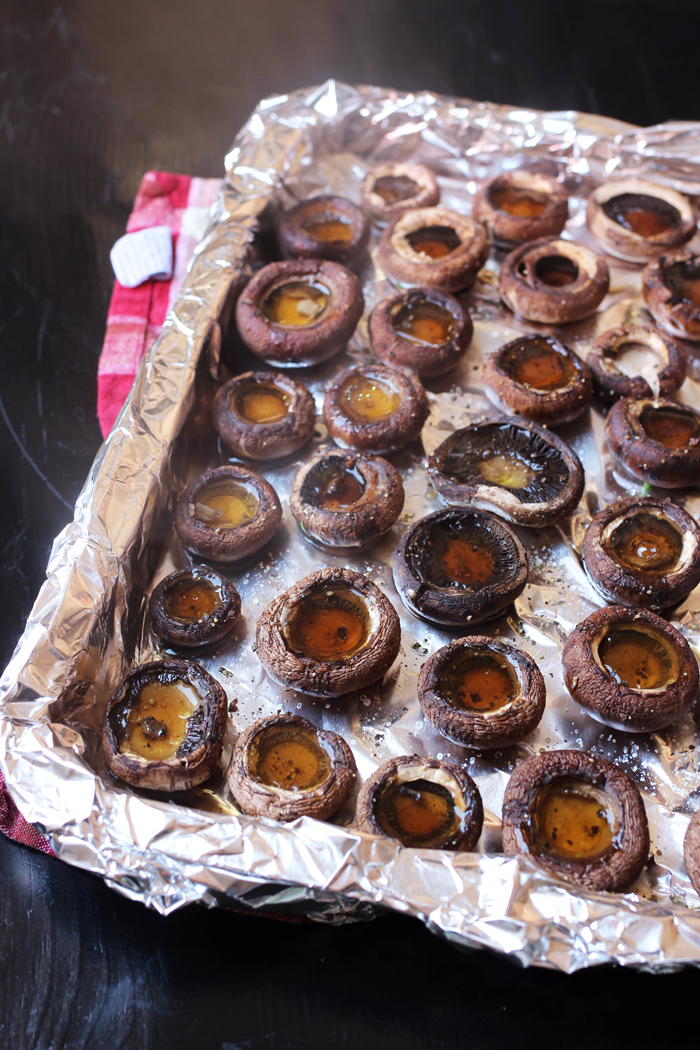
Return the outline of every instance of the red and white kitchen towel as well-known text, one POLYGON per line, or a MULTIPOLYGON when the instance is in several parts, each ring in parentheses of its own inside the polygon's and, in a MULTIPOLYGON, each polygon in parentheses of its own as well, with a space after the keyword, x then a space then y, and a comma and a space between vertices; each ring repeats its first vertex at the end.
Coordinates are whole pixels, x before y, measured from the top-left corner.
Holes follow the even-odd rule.
POLYGON ((105 338, 98 366, 97 414, 103 436, 107 436, 132 386, 140 361, 160 333, 163 323, 179 292, 195 247, 205 232, 211 205, 216 198, 222 183, 221 179, 206 179, 153 171, 144 175, 127 224, 127 232, 132 233, 149 227, 167 226, 172 230, 174 264, 172 278, 167 281, 150 279, 135 288, 128 288, 115 281, 108 313, 105 338))

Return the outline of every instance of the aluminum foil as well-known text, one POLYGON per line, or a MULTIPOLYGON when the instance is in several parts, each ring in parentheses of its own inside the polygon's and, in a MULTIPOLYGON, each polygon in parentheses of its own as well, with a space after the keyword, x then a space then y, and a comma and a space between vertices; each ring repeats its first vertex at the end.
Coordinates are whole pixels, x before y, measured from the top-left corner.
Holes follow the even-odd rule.
MULTIPOLYGON (((426 456, 457 426, 498 413, 482 393, 481 368, 488 353, 522 331, 553 331, 585 357, 593 337, 613 325, 647 319, 640 297, 640 267, 611 260, 611 292, 593 319, 557 330, 521 323, 498 302, 497 275, 502 255, 493 253, 466 301, 475 323, 475 338, 459 370, 445 382, 428 384, 432 407, 422 442, 392 458, 404 478, 407 500, 399 523, 381 542, 357 558, 334 557, 305 543, 287 507, 298 460, 330 445, 322 423, 302 454, 261 470, 277 489, 285 509, 281 530, 256 563, 230 573, 243 598, 243 620, 232 636, 202 662, 228 692, 230 714, 225 763, 236 734, 256 717, 290 709, 342 734, 352 746, 362 779, 388 757, 411 752, 461 762, 479 784, 487 815, 478 854, 400 848, 395 842, 362 835, 353 828, 353 798, 331 824, 304 818, 286 826, 241 815, 226 791, 223 777, 175 801, 130 790, 106 772, 99 741, 100 718, 111 689, 131 665, 158 653, 146 614, 148 593, 163 576, 188 560, 172 529, 172 500, 190 477, 228 456, 214 441, 206 414, 215 380, 227 374, 219 353, 236 373, 259 365, 230 334, 230 310, 241 281, 260 260, 260 236, 279 209, 316 192, 336 192, 358 201, 361 179, 372 163, 397 159, 425 160, 438 173, 444 203, 466 213, 479 183, 499 171, 527 165, 558 175, 571 194, 567 236, 587 241, 583 202, 593 186, 613 173, 647 175, 692 195, 700 194, 700 124, 668 124, 646 130, 576 112, 547 113, 370 87, 356 89, 331 81, 318 88, 260 103, 226 159, 227 179, 183 288, 77 501, 75 519, 55 541, 44 585, 0 687, 0 764, 22 815, 46 832, 61 859, 101 875, 111 887, 166 914, 188 902, 302 912, 322 921, 359 920, 386 906, 415 916, 457 945, 490 948, 523 962, 569 971, 610 960, 656 970, 700 962, 700 902, 685 873, 681 856, 684 831, 700 796, 696 726, 691 717, 662 733, 633 735, 609 731, 577 709, 562 684, 561 645, 573 626, 601 604, 578 560, 584 531, 595 511, 620 494, 643 492, 613 461, 604 445, 602 412, 595 408, 559 431, 584 461, 587 490, 573 517, 559 529, 519 530, 531 563, 528 586, 508 614, 487 628, 533 654, 549 688, 547 710, 538 730, 518 746, 490 753, 468 750, 439 737, 422 718, 416 695, 417 675, 426 657, 454 636, 418 621, 405 610, 392 586, 391 557, 401 530, 439 504, 425 477, 426 456), (515 764, 528 755, 557 747, 576 747, 613 759, 633 777, 643 793, 651 828, 653 861, 627 895, 593 893, 555 881, 525 860, 502 855, 499 819, 504 788, 515 764), (330 702, 282 690, 267 677, 254 651, 254 624, 266 603, 292 582, 329 563, 350 563, 382 587, 401 616, 402 648, 396 663, 377 686, 330 702)), ((366 314, 390 288, 376 264, 376 233, 362 274, 368 307, 346 354, 302 374, 320 409, 329 380, 354 360, 369 358, 366 314)), ((692 645, 700 645, 700 594, 694 594, 673 618, 692 645)), ((680 398, 700 408, 699 352, 690 348, 691 368, 680 398)), ((687 492, 673 497, 698 517, 700 498, 687 492)))

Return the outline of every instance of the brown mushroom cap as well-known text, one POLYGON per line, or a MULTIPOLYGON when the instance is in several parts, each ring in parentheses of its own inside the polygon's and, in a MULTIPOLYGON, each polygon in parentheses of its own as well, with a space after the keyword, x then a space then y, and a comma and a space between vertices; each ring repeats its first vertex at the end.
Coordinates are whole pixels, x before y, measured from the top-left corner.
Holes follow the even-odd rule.
MULTIPOLYGON (((628 732, 653 732, 675 723, 690 709, 696 698, 698 689, 698 664, 685 638, 668 622, 649 610, 624 606, 612 606, 598 610, 576 626, 567 639, 562 654, 565 684, 573 699, 593 717, 604 724, 628 732), (661 649, 664 642, 670 682, 657 688, 633 688, 616 678, 604 668, 599 648, 609 631, 619 625, 631 625, 627 630, 646 636, 661 649)), ((650 665, 635 669, 641 678, 650 665)))
MULTIPOLYGON (((428 472, 434 488, 447 504, 466 505, 494 511, 513 524, 536 527, 552 524, 571 513, 580 500, 584 486, 584 472, 578 457, 561 438, 542 427, 519 418, 512 417, 476 424, 456 431, 439 446, 430 458, 428 472), (506 485, 499 481, 500 473, 492 474, 486 463, 507 464, 512 460, 514 470, 522 471, 523 486, 506 485)), ((515 481, 522 479, 519 473, 515 481)))
POLYGON ((612 255, 631 262, 646 262, 666 249, 686 243, 695 234, 696 222, 692 207, 688 199, 669 187, 633 177, 609 181, 596 188, 588 199, 586 217, 587 224, 592 234, 601 246, 612 255), (650 232, 642 233, 644 219, 647 223, 654 215, 658 221, 647 227, 650 232), (639 221, 633 222, 635 215, 639 221))
POLYGON ((430 207, 437 205, 440 199, 440 190, 433 172, 422 164, 403 162, 389 162, 374 166, 366 175, 362 185, 363 207, 374 221, 381 224, 389 222, 409 209, 430 207))
POLYGON ((498 245, 510 247, 541 238, 558 236, 564 228, 568 215, 568 195, 562 183, 544 174, 532 172, 525 168, 509 172, 502 172, 483 185, 474 198, 473 217, 485 225, 493 242, 498 245))
POLYGON ((686 377, 687 359, 684 351, 668 336, 649 326, 641 325, 627 325, 606 331, 594 341, 586 361, 592 373, 596 393, 606 401, 611 402, 623 397, 634 399, 669 395, 679 389, 686 377), (618 368, 617 361, 625 347, 631 344, 642 344, 650 349, 649 362, 637 375, 627 375, 618 368), (660 366, 657 371, 654 366, 654 357, 660 359, 660 366))
POLYGON ((698 483, 700 476, 700 414, 689 406, 665 399, 643 399, 633 400, 622 398, 610 408, 605 425, 605 435, 611 453, 632 476, 663 488, 679 488, 698 483), (678 447, 660 441, 651 435, 668 420, 673 427, 677 422, 689 436, 686 444, 678 447))
POLYGON ((259 720, 242 732, 235 744, 227 777, 229 787, 240 808, 249 815, 266 817, 284 822, 307 816, 320 820, 327 820, 339 810, 353 789, 356 773, 356 764, 351 750, 343 738, 336 733, 318 728, 309 721, 297 715, 285 713, 259 720), (296 733, 327 754, 328 770, 321 782, 308 789, 287 789, 277 784, 269 783, 257 773, 261 746, 267 736, 271 741, 278 737, 283 742, 296 733))
POLYGON ((684 860, 687 872, 693 886, 697 893, 700 894, 700 811, 696 811, 689 823, 684 840, 684 860))
POLYGON ((149 614, 154 630, 165 643, 175 648, 198 648, 215 644, 232 631, 239 619, 241 610, 241 599, 233 583, 210 568, 203 566, 194 566, 175 571, 164 578, 153 591, 149 604, 149 614), (218 604, 210 613, 205 613, 198 619, 185 619, 176 615, 171 608, 172 599, 178 591, 190 583, 196 586, 199 582, 218 597, 218 604))
POLYGON ((240 335, 252 352, 268 363, 281 367, 304 367, 324 361, 343 349, 352 335, 364 309, 364 299, 360 281, 352 272, 339 264, 325 260, 299 260, 271 263, 257 272, 239 296, 236 307, 236 321, 240 335), (266 316, 263 305, 277 289, 286 284, 307 279, 328 292, 327 303, 316 318, 302 325, 283 325, 272 321, 266 316))
POLYGON ((483 807, 481 797, 477 786, 469 775, 457 765, 433 758, 421 758, 417 756, 403 756, 385 761, 363 784, 358 797, 356 816, 358 826, 361 831, 386 837, 395 837, 405 845, 402 839, 389 834, 378 818, 377 811, 384 797, 404 785, 409 791, 412 783, 428 782, 449 793, 454 801, 454 808, 461 815, 458 830, 451 832, 446 840, 426 841, 424 847, 456 850, 466 852, 473 850, 480 836, 483 824, 483 807))
POLYGON ((432 208, 414 208, 403 213, 384 230, 380 240, 377 257, 380 266, 389 279, 402 286, 431 288, 452 292, 471 287, 479 270, 487 259, 489 247, 488 235, 484 227, 473 219, 438 205, 432 208), (452 231, 452 237, 439 233, 449 251, 440 257, 434 258, 414 246, 422 230, 452 231))
MULTIPOLYGON (((497 639, 476 635, 454 641, 435 652, 421 668, 418 686, 418 697, 422 711, 433 727, 444 736, 465 746, 486 749, 508 746, 521 740, 536 728, 545 710, 546 692, 544 680, 534 660, 526 653, 497 639), (512 680, 512 699, 491 711, 480 695, 471 693, 473 707, 451 701, 444 686, 454 668, 459 676, 460 663, 469 659, 486 664, 485 675, 497 673, 499 664, 512 680)), ((483 669, 480 676, 470 679, 465 687, 460 681, 461 688, 477 688, 479 680, 487 684, 483 669)))
POLYGON ((243 466, 227 465, 206 472, 192 482, 178 498, 175 513, 175 526, 184 546, 205 558, 219 562, 234 562, 257 552, 272 538, 280 524, 282 512, 280 502, 274 489, 265 479, 243 466), (198 501, 204 489, 212 483, 221 483, 223 487, 227 481, 251 494, 251 498, 257 501, 257 508, 252 518, 235 527, 215 527, 206 523, 197 516, 198 501))
POLYGON ((588 367, 575 353, 554 337, 535 334, 521 336, 499 348, 486 359, 483 371, 483 380, 486 394, 494 404, 506 413, 516 413, 540 425, 562 425, 579 416, 590 405, 593 389, 592 378, 588 367), (533 370, 532 383, 517 379, 526 364, 519 364, 525 354, 535 361, 540 350, 543 362, 553 354, 560 363, 557 371, 542 372, 538 377, 536 364, 533 370))
POLYGON ((212 422, 220 437, 236 454, 246 458, 265 460, 279 458, 294 453, 310 439, 315 423, 315 407, 313 397, 305 386, 288 376, 270 372, 247 372, 233 378, 222 386, 215 397, 212 410, 212 422), (272 422, 253 422, 245 414, 243 406, 245 395, 257 391, 279 392, 279 400, 286 406, 286 414, 272 422))
POLYGON ((324 400, 323 419, 332 437, 339 446, 365 452, 373 452, 383 455, 397 451, 409 442, 418 438, 429 413, 429 401, 420 380, 412 374, 382 365, 366 365, 343 372, 328 389, 324 400), (348 399, 349 393, 362 377, 389 389, 398 399, 397 407, 390 415, 375 419, 361 418, 352 412, 348 399))
POLYGON ((643 869, 649 853, 649 831, 644 805, 637 787, 625 773, 611 762, 576 750, 558 750, 534 756, 517 765, 506 787, 503 804, 503 846, 505 854, 526 854, 540 867, 555 877, 574 882, 593 890, 622 891, 635 881, 643 869), (599 856, 582 860, 558 858, 545 850, 537 841, 535 826, 535 812, 540 792, 558 780, 578 782, 606 796, 616 817, 618 827, 611 846, 599 856))
POLYGON ((582 559, 587 576, 597 591, 609 602, 635 607, 640 606, 654 610, 669 608, 679 603, 700 583, 700 527, 690 515, 666 499, 632 497, 621 499, 609 505, 596 515, 586 531, 582 551, 582 559), (641 556, 635 557, 635 547, 641 542, 641 556), (647 537, 643 535, 645 525, 652 526, 647 537), (634 527, 641 531, 639 541, 635 539, 634 527))
MULTIPOLYGON (((486 512, 469 508, 449 508, 427 516, 414 523, 403 535, 394 554, 393 574, 396 587, 405 606, 415 615, 432 623, 463 629, 496 617, 522 592, 526 584, 528 567, 526 554, 520 540, 500 518, 486 512), (464 583, 450 575, 443 559, 451 541, 484 552, 485 558, 468 580, 470 566, 464 565, 464 583)), ((456 553, 457 567, 461 568, 459 546, 456 553)))
POLYGON ((700 296, 697 291, 700 274, 700 257, 688 249, 678 249, 664 253, 647 264, 642 274, 642 287, 645 303, 659 327, 672 336, 695 342, 700 341, 700 296))
POLYGON ((581 320, 595 312, 607 293, 609 286, 609 272, 606 262, 589 248, 577 242, 554 238, 544 238, 520 246, 511 252, 503 262, 500 278, 500 294, 505 304, 517 314, 528 320, 548 324, 561 324, 581 320))
POLYGON ((394 524, 402 511, 405 497, 401 476, 395 468, 380 456, 368 456, 338 449, 318 454, 300 468, 295 478, 290 498, 290 510, 307 535, 321 545, 336 548, 361 549, 387 532, 394 524), (334 479, 341 479, 348 474, 357 480, 357 487, 362 489, 357 499, 349 505, 343 505, 333 509, 323 505, 323 498, 334 479))
POLYGON ((400 645, 400 621, 390 601, 367 577, 350 569, 329 567, 315 572, 301 580, 269 603, 258 620, 256 632, 257 654, 270 676, 281 685, 311 695, 334 697, 368 686, 382 677, 396 658, 400 645), (288 628, 303 601, 316 595, 341 593, 348 591, 348 599, 360 605, 368 619, 366 642, 349 656, 321 660, 292 649, 287 639, 288 628))
POLYGON ((369 323, 370 344, 377 357, 388 365, 411 369, 424 379, 443 375, 453 370, 463 358, 473 337, 473 325, 467 310, 452 296, 434 289, 422 289, 418 288, 400 292, 380 302, 370 314, 369 323), (420 308, 422 304, 427 304, 435 310, 451 317, 451 332, 445 341, 436 343, 408 338, 396 325, 401 318, 420 308))
POLYGON ((188 790, 202 783, 213 774, 221 758, 227 715, 226 695, 221 685, 197 663, 181 660, 167 660, 138 665, 124 678, 110 698, 103 719, 102 740, 105 759, 111 771, 122 780, 131 785, 152 790, 171 792, 188 790), (199 697, 200 702, 188 719, 186 735, 173 757, 149 761, 137 755, 121 754, 120 747, 124 732, 121 723, 144 687, 153 680, 169 683, 184 681, 199 697))
POLYGON ((345 264, 352 262, 366 248, 370 233, 369 225, 360 208, 346 198, 330 195, 319 195, 300 202, 284 213, 279 223, 277 233, 281 253, 285 259, 323 259, 345 264), (344 235, 337 239, 317 238, 313 233, 314 223, 323 223, 326 219, 343 228, 344 235))

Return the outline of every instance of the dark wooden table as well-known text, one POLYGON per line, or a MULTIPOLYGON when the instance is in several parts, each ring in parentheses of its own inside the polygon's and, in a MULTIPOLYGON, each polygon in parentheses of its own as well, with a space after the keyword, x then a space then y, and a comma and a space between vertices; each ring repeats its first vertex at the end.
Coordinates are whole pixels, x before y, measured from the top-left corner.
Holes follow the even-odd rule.
MULTIPOLYGON (((673 118, 700 119, 696 80, 700 11, 698 0, 587 0, 578 4, 533 0, 354 0, 188 0, 4 0, 0 6, 0 349, 3 365, 0 387, 0 663, 7 662, 43 577, 52 538, 66 523, 100 440, 95 414, 96 371, 112 280, 108 248, 121 235, 141 176, 148 167, 216 177, 234 134, 259 98, 328 78, 419 88, 527 106, 586 109, 645 124, 673 118)), ((119 897, 94 878, 0 838, 0 1045, 4 1050, 180 1047, 281 1050, 333 1045, 356 1048, 509 1048, 542 1040, 564 1047, 695 1047, 696 972, 654 977, 609 968, 572 976, 522 970, 484 953, 460 953, 412 921, 393 916, 350 927, 301 926, 193 908, 163 919, 119 897)))

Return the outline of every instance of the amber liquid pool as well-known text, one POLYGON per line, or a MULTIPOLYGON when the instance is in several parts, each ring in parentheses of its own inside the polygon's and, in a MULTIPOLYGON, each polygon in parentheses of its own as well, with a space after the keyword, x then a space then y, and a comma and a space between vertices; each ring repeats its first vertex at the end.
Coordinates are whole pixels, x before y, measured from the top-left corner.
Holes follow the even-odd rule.
POLYGON ((215 480, 204 486, 196 495, 195 512, 197 519, 213 529, 226 529, 235 528, 253 519, 257 513, 260 502, 254 494, 242 486, 228 481, 223 483, 215 480))
POLYGON ((354 505, 360 498, 364 491, 364 480, 357 469, 344 471, 329 480, 326 484, 320 497, 319 506, 329 510, 341 510, 354 505))
POLYGON ((400 841, 403 845, 417 847, 445 844, 459 829, 460 824, 451 794, 445 787, 427 780, 419 779, 388 787, 382 794, 377 804, 375 815, 378 822, 387 835, 400 841))
POLYGON ((407 239, 411 247, 416 253, 424 255, 434 261, 450 254, 460 246, 461 241, 455 230, 451 227, 435 225, 437 226, 423 227, 408 234, 407 239))
POLYGON ((182 680, 171 682, 152 681, 143 686, 136 700, 129 710, 124 735, 120 743, 121 754, 133 755, 153 761, 172 758, 184 740, 187 732, 187 721, 199 703, 199 697, 190 684, 182 680))
POLYGON ((306 791, 314 789, 327 780, 331 773, 332 767, 330 756, 320 745, 316 734, 302 727, 292 726, 276 726, 264 729, 256 737, 254 743, 257 750, 257 758, 253 772, 254 779, 262 784, 288 791, 306 791))
POLYGON ((658 574, 672 572, 677 567, 683 547, 683 538, 678 529, 666 519, 643 513, 639 513, 624 519, 613 532, 606 544, 606 550, 620 565, 637 573, 658 574))
POLYGON ((395 413, 401 402, 399 393, 386 383, 372 377, 363 375, 352 376, 342 390, 342 401, 345 407, 350 414, 363 422, 374 422, 387 418, 395 413))
POLYGON ((488 195, 493 207, 516 217, 531 218, 539 218, 547 208, 547 199, 544 195, 526 189, 509 186, 504 188, 493 188, 488 195))
POLYGON ((311 217, 303 223, 303 229, 321 244, 336 243, 349 243, 352 238, 352 224, 340 217, 325 212, 311 217))
POLYGON ((273 289, 262 305, 262 311, 268 321, 283 326, 299 326, 308 325, 322 314, 329 302, 330 292, 326 287, 309 279, 303 279, 282 284, 273 289))
POLYGON ((656 408, 645 408, 641 414, 640 421, 645 434, 654 441, 669 449, 679 449, 687 447, 693 439, 700 437, 700 426, 697 417, 691 414, 671 409, 656 408))
POLYGON ((165 594, 165 605, 168 616, 183 623, 192 623, 199 622, 212 614, 221 604, 221 595, 217 587, 205 578, 186 578, 175 581, 167 587, 165 594))
POLYGON ((505 658, 494 653, 467 651, 460 654, 441 670, 438 677, 440 693, 452 707, 480 713, 487 713, 499 710, 508 704, 521 692, 510 665, 505 658))
POLYGON ((578 276, 578 266, 566 256, 548 256, 538 260, 535 266, 535 274, 540 281, 552 287, 564 287, 574 282, 578 276))
POLYGON ((541 850, 557 859, 586 861, 596 859, 612 845, 617 831, 615 813, 611 800, 602 792, 575 778, 557 778, 540 790, 535 805, 533 828, 535 841, 541 850))
POLYGON ((483 586, 493 573, 494 567, 494 561, 492 555, 486 548, 463 537, 457 535, 449 537, 440 553, 439 558, 442 567, 449 579, 459 584, 478 587, 483 586))
POLYGON ((650 629, 643 629, 625 624, 618 624, 610 627, 598 644, 598 655, 601 665, 616 682, 638 690, 663 689, 676 680, 678 672, 678 661, 674 650, 665 638, 650 629))
POLYGON ((367 608, 359 595, 355 595, 348 589, 334 590, 320 585, 317 590, 306 597, 297 605, 286 627, 287 642, 291 650, 312 659, 323 661, 350 658, 365 645, 370 635, 370 620, 367 608))
POLYGON ((481 475, 487 483, 513 489, 523 489, 534 479, 535 473, 530 466, 518 457, 505 454, 496 454, 480 462, 478 468, 481 475))
POLYGON ((575 369, 568 357, 558 352, 545 342, 528 341, 522 342, 504 362, 504 370, 508 376, 516 382, 535 390, 548 391, 560 389, 569 385, 575 375, 575 369))
POLYGON ((680 214, 676 208, 663 199, 644 194, 623 194, 603 204, 603 210, 608 217, 627 229, 642 237, 650 237, 664 233, 678 225, 680 221, 680 214))
POLYGON ((277 422, 286 417, 289 407, 287 397, 283 391, 272 385, 255 384, 240 391, 235 398, 235 408, 239 415, 251 423, 264 425, 277 422))
POLYGON ((427 299, 422 299, 405 306, 398 312, 392 322, 394 329, 409 341, 423 345, 438 346, 449 342, 453 337, 455 326, 455 320, 452 314, 442 306, 427 299))
POLYGON ((418 184, 406 176, 383 176, 375 180, 373 191, 381 197, 385 203, 390 204, 409 199, 417 195, 419 188, 418 184))

